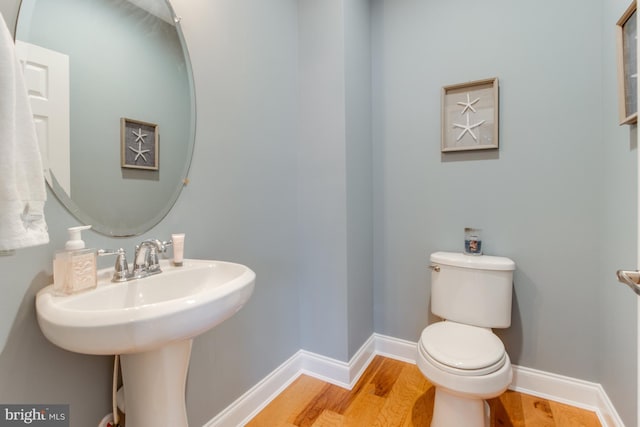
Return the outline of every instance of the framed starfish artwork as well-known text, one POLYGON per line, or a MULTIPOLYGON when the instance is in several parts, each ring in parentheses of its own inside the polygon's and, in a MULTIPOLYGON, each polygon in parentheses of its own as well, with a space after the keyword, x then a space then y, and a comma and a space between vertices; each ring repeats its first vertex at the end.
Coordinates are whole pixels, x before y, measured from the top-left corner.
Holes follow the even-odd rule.
POLYGON ((619 106, 619 125, 637 123, 638 119, 637 91, 638 87, 637 52, 636 46, 637 42, 637 34, 636 1, 634 0, 621 17, 616 24, 617 36, 618 78, 619 106))
POLYGON ((442 88, 442 125, 441 152, 447 152, 473 150, 498 149, 498 114, 499 110, 498 77, 447 86, 442 88))
POLYGON ((121 118, 121 168, 127 168, 153 170, 159 170, 159 156, 158 145, 159 137, 157 124, 150 123, 126 118, 121 118))

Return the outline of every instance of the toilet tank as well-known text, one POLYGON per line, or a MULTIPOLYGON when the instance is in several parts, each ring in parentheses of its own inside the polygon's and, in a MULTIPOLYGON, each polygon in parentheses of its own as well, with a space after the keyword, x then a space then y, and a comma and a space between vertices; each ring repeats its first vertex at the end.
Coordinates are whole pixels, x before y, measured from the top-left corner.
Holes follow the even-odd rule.
POLYGON ((511 314, 514 261, 508 258, 484 255, 478 256, 471 256, 460 253, 442 252, 435 252, 430 257, 432 272, 431 295, 431 311, 441 318, 471 325, 492 328, 508 328, 511 323, 511 314))

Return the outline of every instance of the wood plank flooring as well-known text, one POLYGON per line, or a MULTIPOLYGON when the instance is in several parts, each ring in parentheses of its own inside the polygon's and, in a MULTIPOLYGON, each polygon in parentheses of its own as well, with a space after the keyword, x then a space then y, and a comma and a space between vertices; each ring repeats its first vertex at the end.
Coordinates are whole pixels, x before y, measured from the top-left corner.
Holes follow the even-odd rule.
MULTIPOLYGON (((387 358, 376 356, 351 391, 305 375, 300 376, 253 419, 246 427, 394 427, 428 427, 431 421, 435 389, 423 376, 415 365, 387 358)), ((595 413, 559 403, 508 390, 502 395, 489 401, 491 409, 491 427, 597 427, 601 426, 595 413)))

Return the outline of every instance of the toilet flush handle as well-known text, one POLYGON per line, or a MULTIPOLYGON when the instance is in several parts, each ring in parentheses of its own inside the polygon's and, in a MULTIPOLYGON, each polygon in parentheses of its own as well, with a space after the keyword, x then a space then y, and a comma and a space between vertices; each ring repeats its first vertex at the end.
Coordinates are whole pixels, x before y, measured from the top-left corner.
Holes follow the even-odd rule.
POLYGON ((440 270, 440 266, 438 265, 429 265, 429 268, 436 272, 439 272, 440 270))

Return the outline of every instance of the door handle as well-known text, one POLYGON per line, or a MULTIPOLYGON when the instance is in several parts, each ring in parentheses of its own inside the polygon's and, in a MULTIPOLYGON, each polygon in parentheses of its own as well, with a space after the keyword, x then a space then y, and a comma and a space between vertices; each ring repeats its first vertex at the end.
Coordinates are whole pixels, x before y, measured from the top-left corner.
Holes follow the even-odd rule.
POLYGON ((621 283, 625 284, 631 288, 636 294, 640 296, 640 271, 618 270, 616 274, 618 279, 621 283))

